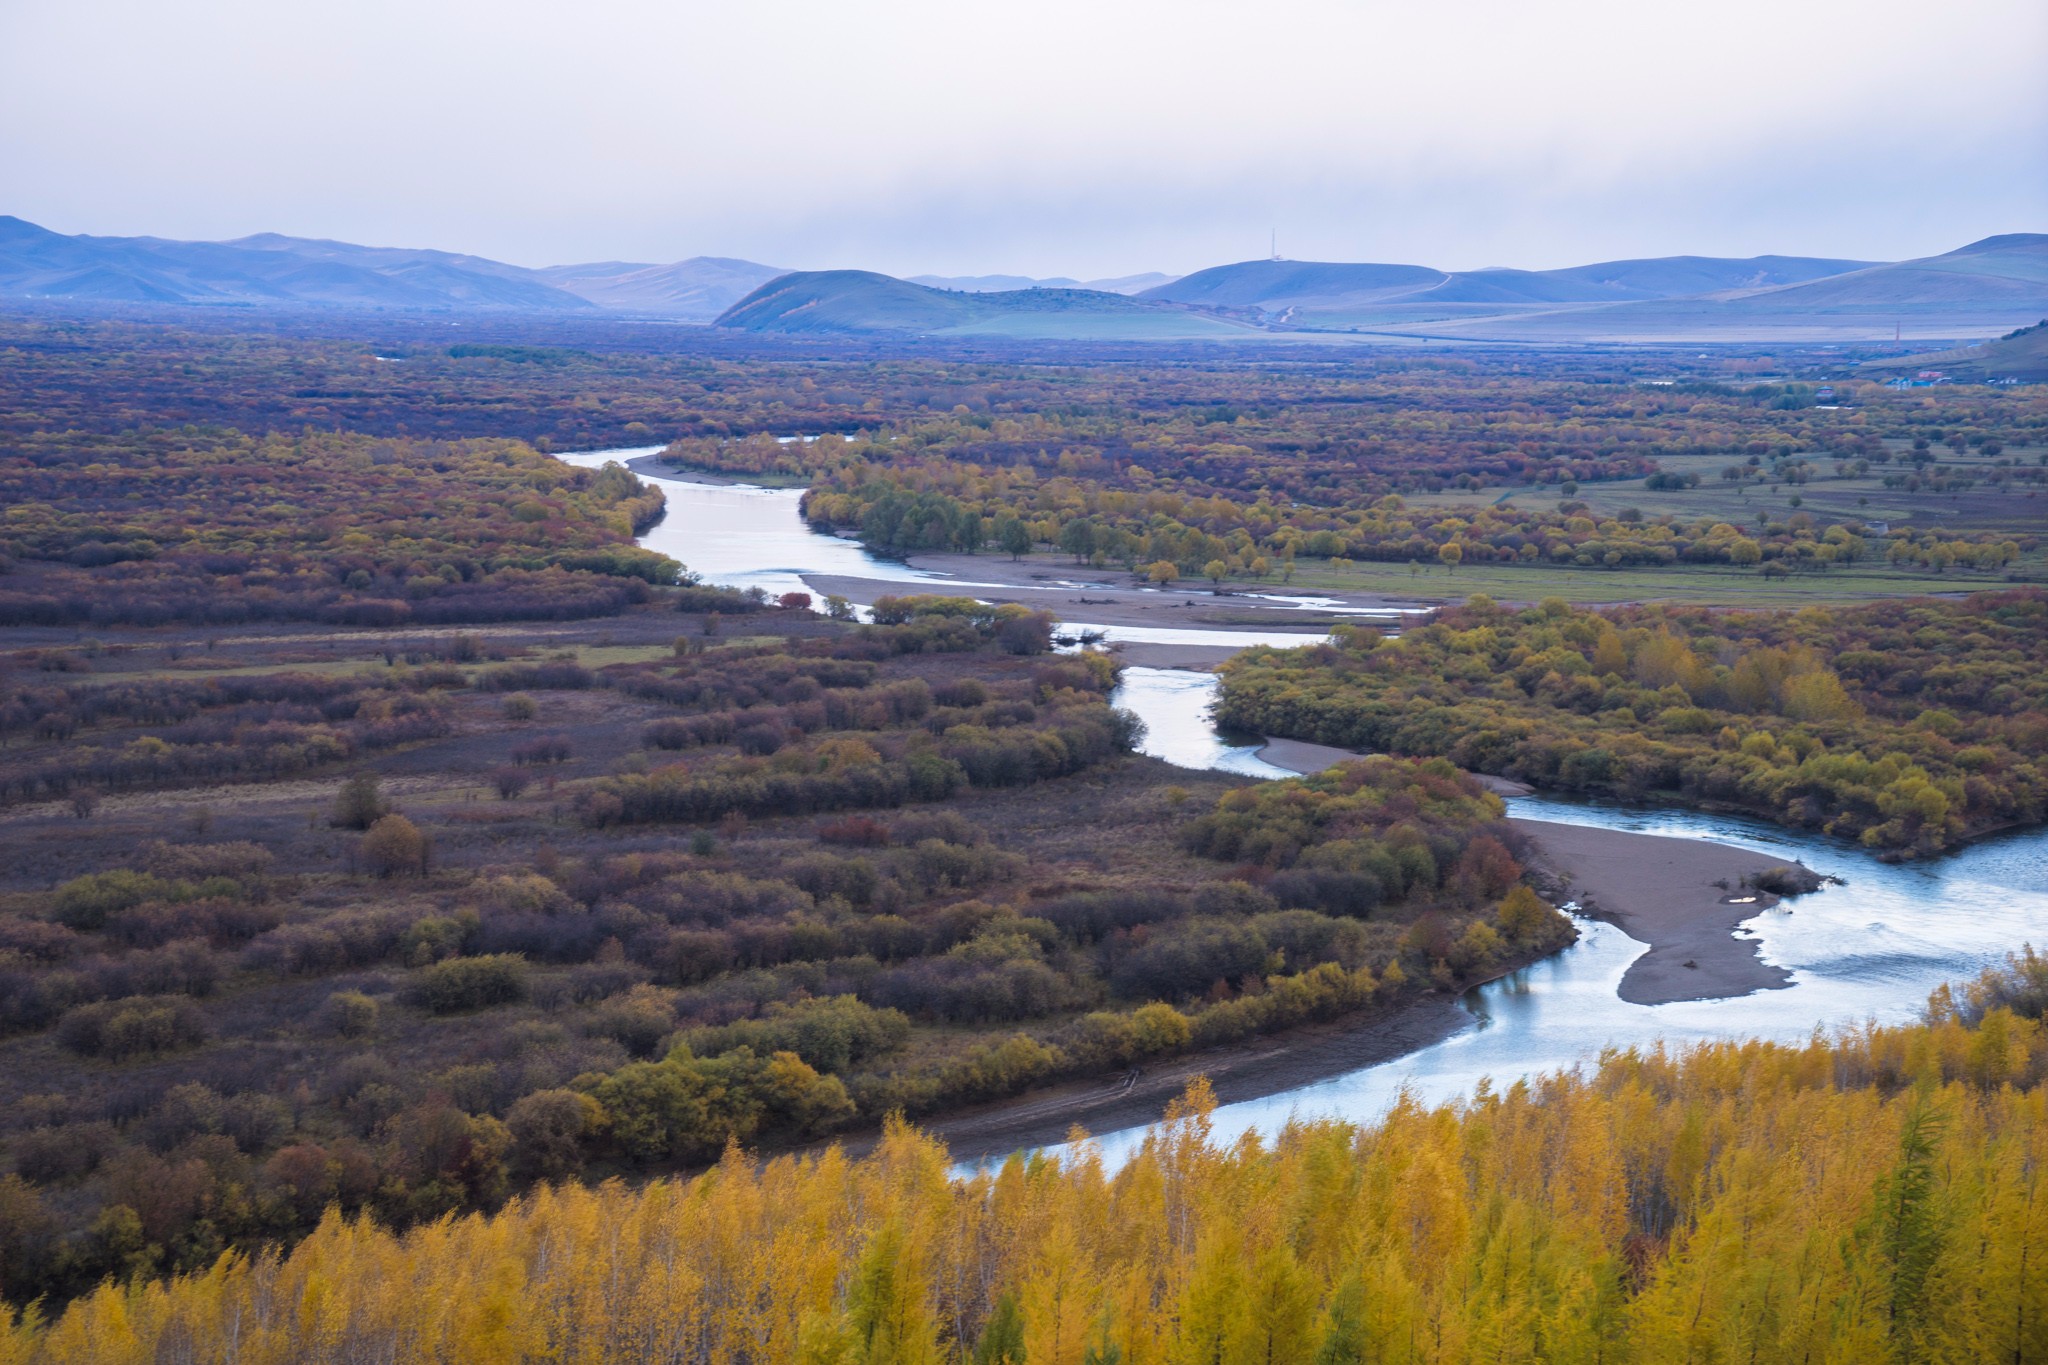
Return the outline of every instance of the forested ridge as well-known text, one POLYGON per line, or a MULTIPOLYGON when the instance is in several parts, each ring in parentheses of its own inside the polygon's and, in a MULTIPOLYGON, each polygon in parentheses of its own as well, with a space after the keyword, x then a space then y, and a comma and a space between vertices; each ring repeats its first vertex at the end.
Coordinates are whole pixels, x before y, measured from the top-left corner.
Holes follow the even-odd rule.
POLYGON ((1247 649, 1224 665, 1220 720, 1241 729, 1375 751, 1446 756, 1461 766, 1558 790, 1637 798, 1668 795, 1750 811, 1781 823, 1824 830, 1881 849, 1929 853, 1987 829, 2040 822, 2048 812, 2048 595, 2037 589, 1785 612, 1733 612, 1645 606, 1585 612, 1554 600, 1517 612, 1478 597, 1392 639, 1342 626, 1337 646, 1247 649))
POLYGON ((1793 1046, 1744 1041, 1608 1054, 1588 1069, 1521 1082, 1434 1109, 1404 1099, 1371 1124, 1295 1123, 1269 1141, 1213 1141, 1199 1085, 1117 1170, 1084 1145, 1063 1159, 1013 1157, 998 1170, 954 1180, 940 1144, 900 1126, 861 1160, 830 1152, 757 1163, 736 1149, 695 1180, 544 1188, 491 1215, 448 1220, 401 1235, 333 1213, 290 1254, 228 1255, 202 1274, 104 1287, 48 1319, 33 1311, 4 1338, 7 1361, 112 1365, 177 1358, 291 1361, 947 1362, 1071 1365, 1636 1361, 2027 1362, 2048 1358, 2048 1199, 2040 1188, 2048 1152, 2043 964, 2029 952, 1959 995, 1937 992, 1924 1025, 1858 1028, 1793 1046))

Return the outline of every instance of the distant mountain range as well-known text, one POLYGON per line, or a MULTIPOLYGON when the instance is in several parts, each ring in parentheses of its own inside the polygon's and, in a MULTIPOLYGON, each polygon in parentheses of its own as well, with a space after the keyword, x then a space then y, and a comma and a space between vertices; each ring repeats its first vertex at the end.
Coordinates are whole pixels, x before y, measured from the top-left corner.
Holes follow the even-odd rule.
POLYGON ((764 333, 821 334, 903 333, 1002 336, 1035 339, 1240 339, 1258 336, 1258 330, 1236 319, 1215 316, 1167 302, 1086 289, 1040 288, 984 292, 959 292, 938 289, 872 272, 844 270, 789 273, 759 288, 721 316, 715 325, 764 333))
POLYGON ((1468 342, 1594 342, 1968 340, 1993 337, 2048 315, 2048 233, 1994 236, 1942 255, 1903 262, 1777 256, 1731 259, 1686 256, 1608 262, 1556 270, 1492 269, 1454 272, 1407 264, 1246 261, 1176 277, 1153 273, 1083 282, 1007 275, 894 277, 858 270, 792 272, 736 258, 698 257, 668 264, 605 262, 530 269, 471 255, 262 234, 224 242, 187 242, 148 237, 68 236, 0 215, 0 297, 108 304, 633 314, 774 334, 1006 336, 1021 339, 1369 340, 1385 344, 1468 342))
POLYGON ((1779 256, 1734 259, 1682 257, 1616 261, 1550 271, 1501 269, 1455 272, 1406 264, 1249 261, 1203 270, 1127 297, 1099 290, 1031 288, 964 294, 858 271, 795 272, 763 285, 717 320, 719 326, 773 333, 984 335, 1082 339, 1135 337, 1194 338, 1368 339, 1385 343, 1508 342, 1871 341, 1901 338, 1956 340, 1996 335, 2048 314, 2048 234, 2013 234, 1985 239, 1944 255, 1899 263, 1779 256))
POLYGON ((142 237, 64 236, 15 217, 0 216, 0 296, 110 303, 267 306, 318 306, 362 309, 555 312, 602 309, 709 322, 756 287, 787 272, 741 260, 701 257, 665 265, 617 262, 528 269, 480 257, 429 250, 374 248, 266 233, 215 244, 142 237))
POLYGON ((1684 257, 1621 261, 1541 272, 1499 268, 1453 274, 1422 266, 1256 261, 1208 269, 1146 291, 1146 297, 1199 305, 1261 309, 1270 312, 1306 308, 1322 312, 1374 308, 1385 305, 1532 305, 1598 303, 1687 297, 1797 283, 1869 268, 1876 262, 1769 256, 1742 260, 1684 257))

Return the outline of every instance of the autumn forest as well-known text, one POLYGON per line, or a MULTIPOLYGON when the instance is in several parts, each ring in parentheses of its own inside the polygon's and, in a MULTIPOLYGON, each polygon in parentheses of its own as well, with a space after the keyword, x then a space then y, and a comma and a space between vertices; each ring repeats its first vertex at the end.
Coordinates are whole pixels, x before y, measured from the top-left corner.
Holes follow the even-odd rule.
POLYGON ((1252 1071, 1345 1046, 1381 1062, 1471 1024, 1459 1000, 1579 942, 1590 922, 1503 792, 1733 814, 1916 868, 2048 819, 2048 401, 2041 386, 1888 388, 1820 350, 1265 350, 767 339, 598 321, 21 311, 0 316, 0 1363, 606 1361, 1093 1365, 1523 1361, 2048 1361, 2048 1197, 2048 968, 2029 946, 1884 1024, 1834 1020, 1805 1042, 1616 1046, 1570 1069, 1226 1140, 1213 1117, 1252 1071), (662 472, 788 489, 806 525, 958 586, 896 582, 883 594, 743 589, 639 543, 672 512, 662 472), (1122 697, 1142 668, 1217 679, 1216 721, 1237 737, 1325 746, 1329 764, 1285 781, 1165 762, 1122 697), (1170 662, 1079 636, 1033 581, 1105 589, 1210 623, 1293 612, 1298 641, 1170 662), (1125 1093, 1161 1126, 1115 1155, 1059 1116, 1125 1093))

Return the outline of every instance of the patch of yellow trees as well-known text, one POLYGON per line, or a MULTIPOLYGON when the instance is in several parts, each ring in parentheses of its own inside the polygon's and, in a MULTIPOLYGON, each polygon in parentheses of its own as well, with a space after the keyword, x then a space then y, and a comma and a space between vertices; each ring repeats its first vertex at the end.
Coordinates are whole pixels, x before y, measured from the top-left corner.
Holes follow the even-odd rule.
MULTIPOLYGON (((966 1360, 1044 1365, 1251 1365, 1255 1362, 2032 1361, 2048 1359, 2048 1045, 2028 1000, 1980 988, 1963 1005, 1940 993, 1924 1025, 1855 1029, 1793 1047, 1751 1041, 1604 1056, 1595 1066, 1432 1108, 1405 1098, 1374 1124, 1299 1123, 1272 1140, 1214 1141, 1207 1088, 1198 1084, 1119 1170, 1084 1144, 1071 1159, 1013 1158, 998 1171, 957 1179, 941 1144, 899 1124, 860 1160, 836 1150, 758 1164, 736 1151, 697 1179, 545 1188, 494 1215, 449 1219, 400 1236, 333 1214, 289 1255, 226 1256, 205 1275, 103 1287, 44 1323, 33 1309, 0 1337, 0 1362, 36 1362, 681 1362, 904 1365, 966 1360)), ((2036 995, 2048 968, 2030 954, 2006 980, 2036 995)))

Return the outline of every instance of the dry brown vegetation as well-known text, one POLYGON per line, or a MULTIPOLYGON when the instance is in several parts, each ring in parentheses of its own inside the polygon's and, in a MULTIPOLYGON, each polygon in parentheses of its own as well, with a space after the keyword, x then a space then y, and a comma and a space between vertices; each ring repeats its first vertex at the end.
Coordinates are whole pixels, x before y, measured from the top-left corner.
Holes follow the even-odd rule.
POLYGON ((1373 764, 1307 781, 1283 808, 1241 782, 1128 756, 1129 724, 1104 701, 1115 671, 1105 658, 1048 655, 1041 619, 928 598, 897 604, 885 626, 844 626, 798 610, 756 609, 707 636, 704 618, 649 604, 607 621, 432 636, 281 632, 214 639, 175 631, 13 651, 2 716, 0 835, 13 851, 0 901, 0 1149, 18 1180, 0 1202, 0 1271, 8 1298, 74 1291, 103 1275, 204 1266, 222 1248, 296 1236, 334 1201, 398 1224, 497 1203, 534 1178, 701 1164, 732 1140, 777 1145, 967 1103, 1388 1002, 1524 961, 1558 943, 1562 923, 1525 889, 1498 803, 1441 765, 1373 764))

